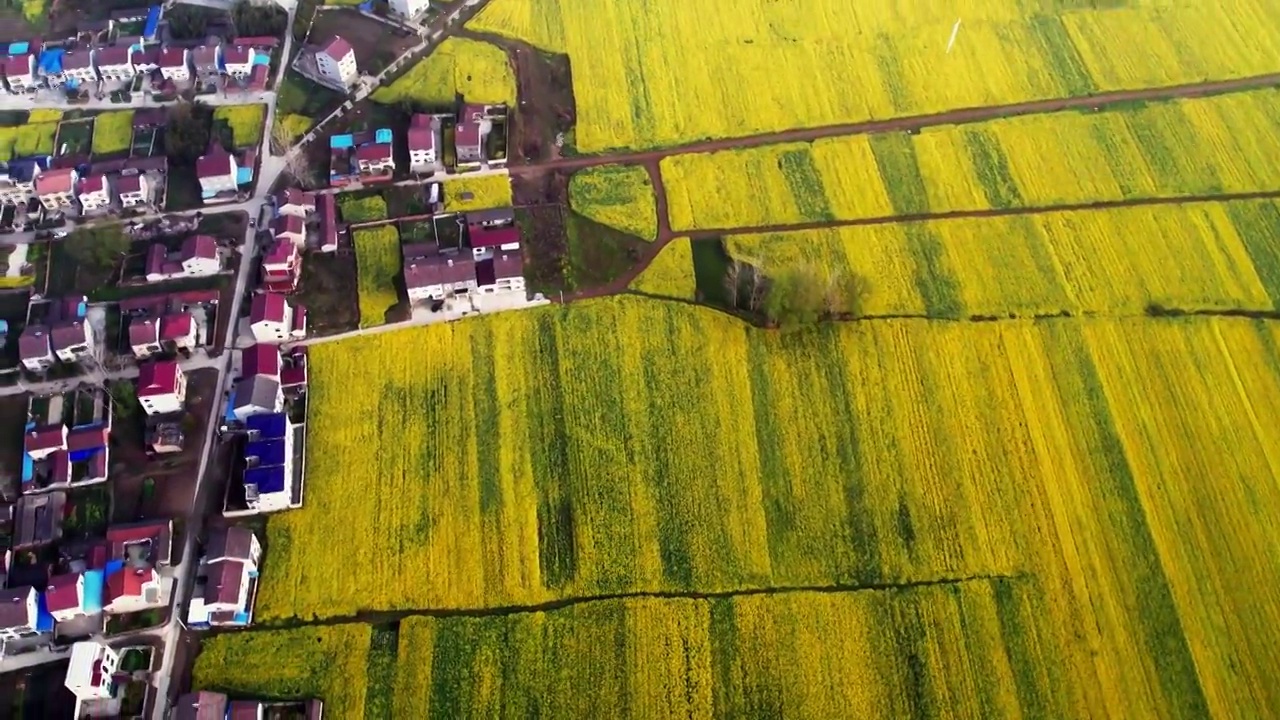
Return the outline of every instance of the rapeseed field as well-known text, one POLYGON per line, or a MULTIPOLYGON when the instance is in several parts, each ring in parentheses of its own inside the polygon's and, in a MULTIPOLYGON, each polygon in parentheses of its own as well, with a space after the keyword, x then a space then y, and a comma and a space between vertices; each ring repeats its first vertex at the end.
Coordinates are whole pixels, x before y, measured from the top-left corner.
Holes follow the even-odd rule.
POLYGON ((803 265, 827 267, 866 278, 868 291, 862 312, 872 316, 917 315, 953 319, 982 316, 1081 314, 1139 315, 1155 307, 1188 311, 1239 310, 1267 311, 1280 308, 1280 238, 1265 229, 1280 227, 1280 202, 1267 200, 1175 204, 1042 213, 1010 217, 955 219, 733 236, 724 239, 730 256, 768 271, 803 265))
POLYGON ((590 602, 551 613, 477 619, 409 619, 401 624, 395 716, 520 714, 534 703, 577 718, 592 700, 619 707, 621 717, 723 716, 722 707, 824 718, 836 707, 864 708, 872 718, 921 715, 1190 717, 1263 711, 1280 701, 1269 675, 1280 664, 1269 630, 1280 618, 1273 594, 1280 557, 1265 550, 1280 500, 1280 370, 1277 323, 1239 318, 1072 318, 974 324, 897 319, 832 325, 793 335, 759 331, 718 313, 677 303, 615 298, 313 346, 307 506, 270 520, 270 556, 256 612, 263 621, 343 616, 366 610, 479 609, 649 591, 707 593, 776 588, 869 588, 861 591, 710 600, 590 602), (333 547, 360 547, 360 560, 332 552, 333 547))
POLYGON ((468 102, 491 104, 505 103, 512 106, 516 99, 516 80, 505 51, 491 44, 466 38, 448 37, 427 56, 394 81, 375 90, 371 97, 376 102, 387 104, 412 103, 420 109, 452 109, 459 94, 468 102))
POLYGON ((444 200, 446 212, 467 212, 479 210, 510 207, 513 203, 510 180, 506 173, 496 173, 477 176, 462 175, 444 182, 444 200))
POLYGON ((1280 189, 1280 165, 1269 160, 1280 155, 1280 90, 1271 89, 1205 98, 1154 103, 1097 112, 1068 112, 1022 116, 966 125, 927 128, 913 136, 900 133, 851 136, 714 153, 674 155, 663 159, 661 166, 674 230, 720 229, 993 209, 1039 208, 1158 197, 1188 197, 1280 189))
POLYGON ((395 282, 402 269, 402 255, 398 232, 392 224, 374 228, 359 229, 352 232, 358 275, 358 296, 361 328, 385 324, 386 312, 400 301, 395 282))
POLYGON ((829 0, 782 4, 771 0, 712 0, 696 3, 668 0, 639 4, 623 0, 495 0, 467 25, 471 28, 525 40, 547 51, 568 53, 573 67, 577 150, 589 153, 615 148, 651 148, 719 138, 1026 101, 1274 73, 1274 57, 1280 56, 1280 16, 1271 0, 1110 3, 1059 2, 1055 0, 967 0, 942 6, 933 0, 912 0, 885 4, 829 0), (963 21, 952 48, 947 48, 957 17, 963 21))
POLYGON ((688 238, 676 238, 668 244, 632 282, 629 286, 630 290, 645 294, 676 299, 693 301, 696 296, 696 278, 694 272, 691 242, 688 238))
POLYGON ((643 166, 629 165, 606 165, 581 170, 572 176, 569 184, 570 206, 578 213, 600 223, 647 240, 655 239, 657 232, 657 213, 653 186, 647 170, 643 166))

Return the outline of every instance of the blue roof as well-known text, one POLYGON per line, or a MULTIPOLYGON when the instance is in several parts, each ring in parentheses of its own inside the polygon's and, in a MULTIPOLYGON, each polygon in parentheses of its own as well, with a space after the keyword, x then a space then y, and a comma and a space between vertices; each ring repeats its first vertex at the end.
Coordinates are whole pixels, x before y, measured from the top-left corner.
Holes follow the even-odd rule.
POLYGON ((78 87, 80 83, 79 79, 72 77, 68 77, 65 82, 66 87, 70 89, 74 89, 78 87))
POLYGON ((353 136, 350 134, 345 134, 343 135, 335 135, 330 137, 330 145, 332 149, 351 148, 354 144, 353 136))
POLYGON ((142 35, 145 38, 152 38, 156 35, 163 10, 161 4, 150 8, 147 16, 142 35))
POLYGON ((43 50, 39 56, 38 65, 42 73, 47 74, 60 74, 62 71, 62 61, 65 50, 59 48, 43 50))
POLYGON ((44 593, 37 593, 37 618, 35 630, 39 632, 52 632, 54 625, 54 621, 52 615, 48 612, 46 599, 44 593))
POLYGON ((30 42, 23 41, 19 41, 8 44, 8 55, 17 55, 29 52, 30 42))
POLYGON ((258 458, 258 466, 266 466, 283 465, 286 457, 285 442, 280 439, 249 442, 245 450, 245 458, 258 458))
POLYGON ((47 157, 37 157, 35 158, 21 158, 15 159, 9 162, 7 168, 8 174, 10 178, 16 181, 25 182, 31 181, 34 176, 36 167, 40 167, 41 171, 47 169, 51 160, 47 157))
POLYGON ((393 132, 388 128, 380 128, 375 131, 375 142, 381 144, 385 144, 393 142, 393 132))
POLYGON ((253 167, 237 167, 237 184, 240 185, 251 183, 253 179, 253 167))
POLYGON ((105 574, 103 570, 88 570, 83 573, 84 583, 84 600, 82 610, 90 614, 102 611, 102 603, 105 574))
POLYGON ((253 64, 258 65, 269 65, 271 61, 271 58, 269 54, 255 53, 253 60, 253 64))
POLYGON ((224 421, 227 423, 232 423, 237 421, 237 418, 234 413, 235 403, 235 392, 234 385, 227 400, 226 409, 224 415, 224 421))
POLYGON ((8 324, 7 320, 0 319, 0 334, 8 333, 8 324))
POLYGON ((123 560, 111 560, 106 563, 104 570, 104 575, 108 576, 112 575, 121 570, 122 570, 125 564, 123 560))
POLYGON ((260 432, 259 440, 284 439, 287 429, 287 417, 285 413, 280 413, 270 413, 254 415, 246 419, 245 424, 246 429, 260 432))
POLYGON ((22 475, 21 482, 25 484, 32 481, 34 473, 34 462, 32 458, 28 453, 24 452, 23 456, 22 475))
POLYGON ((244 485, 253 485, 257 487, 259 493, 271 493, 283 491, 285 487, 285 470, 283 466, 277 465, 270 467, 262 467, 246 470, 244 477, 244 485))

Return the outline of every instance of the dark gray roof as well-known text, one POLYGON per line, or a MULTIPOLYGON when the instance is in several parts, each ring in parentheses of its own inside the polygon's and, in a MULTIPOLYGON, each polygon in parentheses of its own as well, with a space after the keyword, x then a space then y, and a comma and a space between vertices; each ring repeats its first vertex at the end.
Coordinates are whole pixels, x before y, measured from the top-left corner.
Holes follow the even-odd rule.
POLYGON ((274 408, 280 388, 278 380, 262 375, 256 375, 240 381, 234 388, 235 408, 248 407, 274 408))
POLYGON ((16 531, 13 545, 15 549, 38 546, 58 540, 62 535, 62 517, 67 495, 63 490, 37 495, 25 495, 18 499, 16 517, 16 531))
POLYGON ((231 526, 222 530, 214 531, 211 536, 206 548, 206 556, 211 560, 225 558, 241 560, 250 560, 254 534, 250 529, 239 526, 231 526))

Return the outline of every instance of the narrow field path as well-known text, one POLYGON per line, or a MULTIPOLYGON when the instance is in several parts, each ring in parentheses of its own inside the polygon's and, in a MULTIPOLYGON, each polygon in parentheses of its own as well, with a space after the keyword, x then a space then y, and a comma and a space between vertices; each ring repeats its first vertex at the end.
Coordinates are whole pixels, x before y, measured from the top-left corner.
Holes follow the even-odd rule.
POLYGON ((951 110, 939 113, 789 130, 730 138, 712 139, 652 150, 616 152, 543 161, 524 165, 512 165, 509 169, 513 174, 551 169, 573 170, 614 163, 641 163, 660 160, 671 155, 739 149, 791 142, 806 142, 826 138, 880 132, 915 130, 935 126, 970 123, 1021 115, 1050 113, 1076 109, 1084 109, 1131 102, 1198 97, 1280 85, 1280 74, 1268 74, 1237 79, 1108 92, 1093 95, 951 110))
POLYGON ((426 609, 391 611, 368 611, 351 615, 331 617, 309 622, 295 618, 281 622, 259 621, 254 626, 260 629, 291 628, 310 626, 356 623, 375 625, 399 621, 409 617, 464 618, 494 617, 548 612, 591 603, 633 599, 682 599, 705 600, 765 595, 778 595, 808 593, 821 594, 836 594, 895 591, 986 582, 1018 582, 1029 576, 1026 572, 1004 574, 977 574, 966 576, 942 577, 908 581, 855 584, 768 587, 708 592, 684 591, 642 591, 606 594, 563 599, 534 604, 480 608, 426 609))

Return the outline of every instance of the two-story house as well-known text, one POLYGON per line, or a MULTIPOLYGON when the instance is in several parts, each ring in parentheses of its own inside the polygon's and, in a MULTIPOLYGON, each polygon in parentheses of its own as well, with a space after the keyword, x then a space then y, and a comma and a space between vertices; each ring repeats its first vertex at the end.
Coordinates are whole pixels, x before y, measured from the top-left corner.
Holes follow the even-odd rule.
POLYGON ((384 176, 389 180, 395 168, 392 143, 369 143, 357 148, 354 154, 357 169, 363 180, 381 179, 370 176, 384 176))
POLYGON ((41 373, 48 371, 56 362, 56 357, 53 352, 50 336, 50 330, 47 326, 37 325, 26 326, 19 338, 19 357, 23 366, 28 372, 41 373))
POLYGON ((407 140, 410 159, 410 171, 417 174, 426 174, 438 170, 440 161, 439 150, 441 129, 439 119, 426 114, 413 114, 407 134, 407 140))
POLYGON ((426 300, 443 300, 454 295, 467 294, 476 289, 476 261, 472 257, 465 255, 444 256, 439 254, 425 257, 406 258, 403 272, 408 296, 411 302, 420 302, 426 300))
POLYGON ((219 75, 219 45, 201 45, 192 49, 190 54, 192 66, 196 77, 203 78, 210 78, 219 75))
POLYGON ((237 44, 238 45, 222 45, 222 69, 226 74, 238 79, 243 79, 248 77, 252 71, 258 53, 254 48, 237 44))
POLYGON ((133 59, 132 47, 127 45, 95 48, 92 53, 94 63, 99 77, 105 82, 121 82, 131 80, 136 74, 133 59))
POLYGON ((132 48, 131 60, 135 74, 142 74, 149 75, 159 69, 163 52, 159 47, 154 45, 145 49, 138 47, 132 48))
POLYGON ((148 415, 154 415, 176 413, 182 410, 186 395, 187 379, 178 362, 173 360, 160 360, 140 364, 137 391, 137 399, 148 415))
POLYGON ((111 189, 109 177, 102 174, 91 174, 79 180, 76 196, 81 206, 82 214, 93 214, 107 210, 111 204, 111 189))
POLYGON ((391 13, 402 19, 408 20, 416 17, 427 9, 430 4, 430 0, 389 0, 389 9, 391 13))
POLYGON ((279 293, 268 292, 256 295, 251 303, 250 320, 250 330, 256 342, 278 344, 305 337, 305 309, 301 306, 294 308, 288 304, 284 295, 279 293))
POLYGON ((149 248, 146 265, 146 278, 148 282, 160 282, 166 280, 193 277, 205 277, 214 275, 221 271, 221 263, 216 240, 209 235, 196 235, 187 237, 178 251, 170 253, 166 245, 157 242, 149 248))
POLYGON ((32 587, 27 586, 6 590, 0 590, 0 643, 46 634, 52 630, 52 618, 40 609, 38 592, 32 587))
POLYGON ((276 211, 277 215, 287 215, 305 218, 316 212, 317 203, 315 195, 296 188, 287 188, 275 196, 276 211))
POLYGON ((40 83, 40 79, 36 71, 37 66, 36 57, 33 53, 20 53, 0 60, 0 72, 9 91, 14 94, 21 94, 36 89, 40 83))
POLYGON ((233 526, 212 531, 206 548, 199 574, 204 577, 203 592, 194 595, 189 606, 188 623, 196 627, 218 626, 243 627, 252 623, 253 604, 262 550, 256 535, 248 528, 233 526))
POLYGON ((64 211, 73 207, 76 197, 75 192, 78 175, 74 169, 70 168, 46 170, 35 178, 34 187, 35 194, 45 208, 51 211, 64 211))
POLYGON ((79 572, 72 572, 51 577, 44 595, 46 608, 56 622, 66 622, 101 611, 104 576, 102 570, 90 569, 79 572))
POLYGON ((220 194, 236 192, 238 185, 237 164, 234 156, 216 143, 209 148, 206 154, 199 157, 196 164, 196 173, 201 186, 203 200, 207 201, 214 198, 220 194))
POLYGON ((71 364, 80 362, 95 355, 95 338, 92 326, 86 317, 64 319, 52 327, 50 333, 51 345, 55 355, 60 362, 71 364))
POLYGON ((37 177, 48 168, 51 160, 47 157, 15 159, 6 164, 0 164, 0 202, 11 205, 24 205, 35 196, 34 184, 37 177))
POLYGON ((192 80, 190 52, 186 48, 174 47, 166 47, 160 51, 158 59, 158 67, 164 79, 176 82, 184 82, 192 80))
POLYGON ((153 187, 151 179, 143 173, 121 174, 115 181, 115 186, 118 198, 123 208, 131 208, 151 202, 153 187))
POLYGON ((455 132, 455 151, 456 161, 459 166, 480 166, 485 158, 483 143, 491 124, 486 115, 485 105, 466 104, 458 120, 455 132))
POLYGON ((301 275, 302 259, 298 245, 292 242, 277 242, 263 257, 261 266, 263 283, 269 291, 280 293, 292 293, 296 288, 301 275))
POLYGON ((94 67, 91 50, 73 50, 62 54, 62 83, 70 88, 75 88, 96 83, 98 79, 97 73, 94 67))
POLYGON ((161 318, 160 327, 160 341, 162 346, 170 350, 188 354, 196 348, 198 341, 196 324, 192 314, 186 311, 169 313, 161 318))
POLYGON ((306 230, 304 220, 296 215, 286 215, 282 214, 272 222, 271 228, 274 238, 279 242, 287 242, 299 246, 304 246, 306 238, 306 230))
POLYGON ((74 717, 95 717, 98 713, 88 711, 92 707, 106 707, 94 704, 115 698, 120 690, 116 681, 116 674, 120 667, 120 653, 98 640, 77 642, 73 645, 64 685, 76 698, 77 709, 74 717))
POLYGON ((128 327, 128 331, 130 346, 135 357, 139 359, 146 359, 157 353, 161 352, 162 348, 160 341, 160 323, 154 318, 133 318, 128 327))
POLYGON ((317 213, 320 219, 320 250, 325 253, 334 252, 338 249, 338 226, 336 212, 336 201, 333 194, 325 194, 318 197, 317 201, 317 213))

